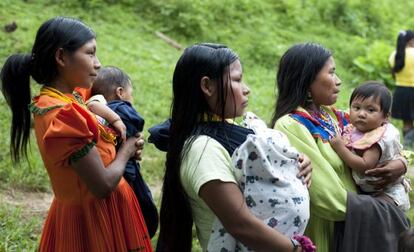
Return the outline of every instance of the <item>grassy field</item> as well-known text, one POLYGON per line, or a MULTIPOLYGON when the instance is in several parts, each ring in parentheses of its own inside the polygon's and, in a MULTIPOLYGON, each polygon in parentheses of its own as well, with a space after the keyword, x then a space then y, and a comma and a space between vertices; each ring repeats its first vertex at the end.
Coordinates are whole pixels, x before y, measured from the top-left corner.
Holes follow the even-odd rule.
MULTIPOLYGON (((346 108, 350 92, 361 80, 380 79, 387 83, 391 83, 386 61, 393 48, 396 34, 400 29, 414 26, 414 20, 408 11, 414 4, 409 2, 399 7, 389 0, 366 1, 362 4, 358 1, 290 0, 279 1, 239 0, 220 1, 172 0, 159 1, 153 0, 94 0, 90 1, 82 0, 63 1, 53 0, 1 0, 0 5, 0 28, 14 20, 19 28, 10 34, 0 30, 0 67, 8 55, 19 52, 26 53, 30 52, 36 31, 40 24, 49 18, 59 15, 78 17, 91 26, 97 33, 98 56, 102 64, 118 66, 129 74, 133 82, 135 107, 146 118, 145 131, 151 126, 166 119, 169 114, 171 99, 171 81, 173 69, 181 52, 156 36, 155 32, 160 30, 184 46, 199 42, 220 42, 228 45, 239 53, 244 69, 244 77, 252 91, 249 102, 252 111, 269 122, 274 102, 274 85, 277 62, 283 52, 293 43, 312 41, 324 44, 334 52, 339 74, 342 80, 342 93, 337 105, 341 108, 346 108)), ((50 197, 50 188, 48 178, 36 148, 35 138, 31 139, 31 149, 28 162, 22 162, 20 166, 14 167, 9 157, 9 145, 10 113, 2 95, 0 98, 0 195, 0 251, 32 251, 36 249, 41 228, 50 197)), ((153 191, 158 203, 163 174, 164 154, 158 151, 150 144, 146 144, 142 164, 144 176, 153 191)), ((409 211, 409 216, 414 221, 414 211, 409 211)), ((33 84, 33 94, 39 89, 33 84)))

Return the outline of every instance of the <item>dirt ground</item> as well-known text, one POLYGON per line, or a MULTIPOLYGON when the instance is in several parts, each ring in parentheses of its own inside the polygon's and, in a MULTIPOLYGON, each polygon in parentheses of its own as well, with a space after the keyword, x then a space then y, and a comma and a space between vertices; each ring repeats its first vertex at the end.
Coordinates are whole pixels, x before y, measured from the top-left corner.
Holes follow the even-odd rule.
MULTIPOLYGON (((23 218, 26 217, 30 217, 34 215, 38 215, 40 217, 45 218, 53 198, 53 194, 50 192, 43 192, 27 191, 19 189, 0 189, 0 204, 3 204, 18 207, 22 209, 23 218)), ((161 190, 161 183, 160 185, 152 186, 151 189, 154 198, 158 198, 160 194, 161 190)))
MULTIPOLYGON (((49 192, 40 192, 26 191, 18 189, 7 189, 5 190, 0 190, 0 202, 9 205, 18 207, 22 209, 23 217, 27 216, 28 217, 35 215, 45 218, 53 197, 53 194, 49 192)), ((155 199, 159 197, 161 189, 161 185, 151 187, 155 199)), ((414 179, 414 167, 410 167, 407 172, 407 176, 414 179)))
POLYGON ((27 217, 31 217, 35 215, 42 216, 40 217, 45 218, 51 203, 53 195, 51 193, 43 192, 36 192, 26 191, 14 189, 9 189, 0 191, 0 202, 13 206, 21 208, 22 212, 23 218, 27 217))

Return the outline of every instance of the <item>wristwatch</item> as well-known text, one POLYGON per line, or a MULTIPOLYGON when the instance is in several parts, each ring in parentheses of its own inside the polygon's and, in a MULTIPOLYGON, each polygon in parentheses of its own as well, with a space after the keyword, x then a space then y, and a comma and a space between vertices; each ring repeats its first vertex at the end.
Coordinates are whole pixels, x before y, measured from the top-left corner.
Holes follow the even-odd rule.
POLYGON ((301 245, 296 239, 292 238, 290 238, 291 242, 293 246, 293 250, 292 250, 293 252, 297 251, 298 248, 302 246, 301 245))

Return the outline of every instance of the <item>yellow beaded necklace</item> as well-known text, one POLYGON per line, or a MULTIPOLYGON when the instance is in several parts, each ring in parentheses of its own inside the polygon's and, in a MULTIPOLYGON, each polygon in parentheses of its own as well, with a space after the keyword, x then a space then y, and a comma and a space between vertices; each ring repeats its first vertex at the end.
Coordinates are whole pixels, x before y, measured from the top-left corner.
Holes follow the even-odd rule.
MULTIPOLYGON (((204 113, 203 116, 203 121, 205 122, 210 121, 215 122, 219 122, 224 121, 221 119, 223 118, 218 115, 214 114, 204 113)), ((228 123, 233 124, 235 123, 233 119, 225 119, 223 120, 227 122, 228 123)))
MULTIPOLYGON (((40 91, 40 95, 46 95, 50 97, 55 98, 64 102, 69 103, 76 103, 86 107, 84 103, 80 102, 76 99, 72 97, 67 96, 58 90, 54 88, 46 86, 43 86, 40 91)), ((98 128, 101 136, 103 140, 107 142, 112 143, 115 145, 117 144, 116 135, 107 128, 98 122, 98 128)))
POLYGON ((54 88, 46 86, 43 86, 40 91, 40 95, 46 95, 50 97, 58 99, 67 103, 79 103, 77 100, 71 97, 68 97, 58 90, 54 88))

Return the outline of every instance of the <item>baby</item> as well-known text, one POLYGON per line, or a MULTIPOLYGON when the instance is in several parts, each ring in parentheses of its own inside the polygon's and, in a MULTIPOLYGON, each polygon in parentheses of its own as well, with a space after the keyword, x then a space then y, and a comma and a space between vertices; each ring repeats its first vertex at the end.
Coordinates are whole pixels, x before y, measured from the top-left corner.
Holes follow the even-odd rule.
MULTIPOLYGON (((296 239, 307 239, 310 245, 302 251, 314 251, 314 247, 307 237, 302 236, 309 219, 309 198, 308 189, 301 179, 297 178, 299 153, 290 144, 286 136, 279 131, 267 128, 266 124, 249 111, 245 116, 242 124, 246 127, 252 129, 255 134, 249 134, 244 142, 235 150, 232 156, 232 164, 236 179, 244 195, 247 205, 255 216, 262 220, 269 226, 276 229, 288 237, 296 239)), ((250 251, 244 245, 234 239, 224 228, 217 217, 213 225, 207 251, 250 251)))
MULTIPOLYGON (((132 84, 128 75, 118 68, 114 67, 104 67, 99 72, 98 76, 93 85, 91 92, 91 98, 87 101, 87 105, 90 110, 102 118, 98 118, 102 124, 109 124, 117 129, 120 134, 122 139, 135 135, 143 131, 144 124, 144 120, 132 106, 133 98, 132 94, 133 90, 132 84)), ((125 180, 130 184, 135 193, 140 205, 150 236, 154 237, 158 224, 158 213, 152 197, 151 191, 145 182, 140 172, 140 165, 134 159, 130 159, 127 163, 124 175, 125 180)), ((117 147, 121 144, 119 142, 117 147)))
MULTIPOLYGON (((385 161, 397 159, 401 157, 402 146, 400 140, 399 132, 388 120, 392 98, 390 92, 383 84, 371 81, 363 84, 355 89, 351 95, 350 104, 350 120, 351 124, 344 130, 342 138, 337 136, 331 139, 331 144, 333 148, 341 158, 352 170, 352 175, 356 183, 363 192, 374 195, 380 193, 368 182, 377 180, 377 178, 366 176, 365 171, 375 168, 378 164, 385 161)), ((384 192, 386 196, 390 198, 401 210, 406 211, 410 208, 410 203, 408 193, 410 189, 409 183, 405 178, 401 177, 398 182, 385 188, 384 192)))

